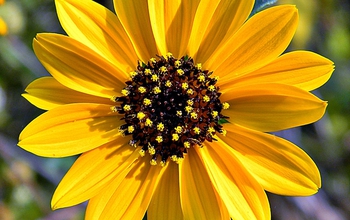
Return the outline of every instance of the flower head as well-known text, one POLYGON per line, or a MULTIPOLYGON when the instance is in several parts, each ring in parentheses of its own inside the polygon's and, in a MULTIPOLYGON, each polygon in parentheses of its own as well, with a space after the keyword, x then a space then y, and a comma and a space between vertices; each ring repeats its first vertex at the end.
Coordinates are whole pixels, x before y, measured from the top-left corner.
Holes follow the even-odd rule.
POLYGON ((141 219, 147 210, 148 219, 270 219, 269 204, 264 190, 283 195, 310 195, 316 193, 321 184, 319 171, 314 163, 306 153, 290 142, 265 132, 270 132, 312 123, 321 118, 325 111, 326 103, 310 93, 328 80, 333 70, 333 62, 312 52, 298 51, 282 54, 290 42, 297 26, 298 16, 296 8, 288 5, 273 7, 248 18, 254 4, 254 0, 188 1, 165 1, 159 0, 137 1, 114 0, 115 14, 93 1, 56 0, 57 15, 68 36, 56 34, 38 34, 33 43, 35 54, 52 76, 37 79, 28 86, 24 97, 38 107, 48 111, 31 122, 21 133, 19 146, 40 156, 59 157, 81 154, 58 186, 52 200, 52 207, 56 209, 74 205, 89 200, 85 219, 141 219))

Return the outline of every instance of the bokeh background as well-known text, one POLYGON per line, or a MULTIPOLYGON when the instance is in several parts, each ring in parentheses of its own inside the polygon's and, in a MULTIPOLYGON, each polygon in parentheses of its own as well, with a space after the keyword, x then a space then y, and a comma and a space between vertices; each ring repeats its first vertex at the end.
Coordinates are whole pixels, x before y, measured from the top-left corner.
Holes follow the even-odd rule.
MULTIPOLYGON (((49 32, 64 33, 59 24, 55 11, 54 2, 50 0, 7 0, 0 8, 0 15, 6 22, 8 26, 8 32, 6 36, 0 36, 0 220, 32 220, 36 219, 51 220, 66 220, 83 219, 86 204, 51 212, 50 201, 55 188, 64 174, 74 161, 75 157, 58 159, 41 158, 26 152, 16 145, 19 133, 28 123, 43 112, 27 102, 21 95, 26 87, 32 80, 48 74, 38 61, 33 53, 32 46, 32 40, 38 32, 49 32)), ((288 50, 304 49, 316 52, 334 61, 336 69, 332 77, 327 84, 313 92, 330 103, 323 119, 314 124, 277 133, 294 142, 307 152, 314 160, 319 167, 322 177, 322 187, 316 195, 308 197, 287 197, 269 194, 272 213, 272 218, 276 220, 289 219, 341 220, 350 219, 350 95, 350 2, 346 0, 279 0, 277 4, 295 4, 299 10, 300 16, 299 28, 288 50)), ((112 9, 111 0, 98 1, 112 9)), ((266 0, 261 2, 270 2, 266 0)))

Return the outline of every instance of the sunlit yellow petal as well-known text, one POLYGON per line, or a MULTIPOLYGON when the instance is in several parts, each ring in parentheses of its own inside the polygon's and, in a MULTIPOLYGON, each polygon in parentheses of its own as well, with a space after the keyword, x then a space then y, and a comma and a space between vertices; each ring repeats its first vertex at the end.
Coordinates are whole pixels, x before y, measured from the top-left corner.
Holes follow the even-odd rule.
POLYGON ((52 208, 54 209, 66 207, 81 203, 91 198, 103 190, 112 179, 119 175, 131 165, 139 156, 138 152, 127 144, 127 140, 123 137, 118 137, 115 141, 111 142, 87 152, 83 153, 76 161, 64 177, 58 186, 52 198, 52 208))
MULTIPOLYGON (((254 4, 254 0, 221 0, 214 13, 213 16, 209 17, 210 19, 208 26, 204 26, 200 23, 194 24, 204 36, 201 36, 201 41, 196 42, 195 37, 191 38, 194 40, 188 45, 193 48, 192 43, 196 44, 195 49, 190 50, 197 54, 193 55, 193 52, 189 52, 190 55, 195 57, 195 60, 200 63, 205 63, 215 50, 225 44, 226 40, 232 36, 241 26, 248 17, 251 11, 254 4)), ((207 12, 200 11, 205 15, 207 12)), ((210 1, 212 4, 217 1, 210 1)))
POLYGON ((201 1, 197 0, 189 1, 176 0, 172 1, 162 0, 152 0, 148 2, 148 6, 153 33, 160 53, 163 54, 170 52, 176 57, 180 57, 186 55, 185 52, 191 32, 194 16, 197 10, 198 5, 201 1))
POLYGON ((150 21, 150 17, 147 8, 148 8, 147 1, 143 0, 139 1, 121 0, 114 0, 114 8, 119 19, 126 31, 133 45, 138 56, 142 61, 147 62, 151 58, 158 54, 156 43, 153 35, 150 21))
POLYGON ((120 94, 120 90, 126 85, 123 82, 128 78, 123 74, 117 74, 121 71, 115 66, 95 53, 86 46, 71 38, 62 35, 54 34, 38 34, 33 44, 34 50, 37 56, 41 62, 54 78, 62 84, 72 89, 89 94, 109 98, 117 94, 120 94))
POLYGON ((270 83, 266 84, 256 84, 254 87, 249 85, 240 87, 233 87, 226 90, 222 96, 221 100, 230 104, 230 108, 223 113, 230 117, 229 121, 254 129, 261 131, 276 131, 312 123, 321 118, 324 114, 327 103, 308 92, 292 86, 280 84, 275 84, 270 83))
POLYGON ((43 77, 34 81, 27 86, 26 91, 27 93, 21 95, 24 97, 31 103, 37 107, 45 110, 49 110, 58 106, 66 104, 75 103, 90 103, 107 104, 111 104, 110 99, 102 98, 75 91, 68 88, 64 86, 58 82, 52 77, 43 77))
POLYGON ((320 174, 315 164, 307 154, 299 148, 290 142, 276 136, 252 130, 233 124, 228 123, 224 125, 227 132, 226 136, 220 136, 220 139, 232 147, 236 156, 253 176, 257 179, 264 189, 272 193, 295 196, 301 196, 310 195, 316 193, 321 184, 320 174))
POLYGON ((86 216, 87 219, 142 219, 148 207, 155 189, 157 186, 163 172, 161 166, 153 166, 149 164, 150 157, 147 157, 133 164, 134 166, 127 176, 119 183, 120 180, 116 180, 112 181, 105 191, 91 199, 88 206, 86 216))
POLYGON ((179 181, 179 174, 178 165, 174 163, 169 163, 167 167, 165 168, 164 173, 153 196, 152 200, 149 207, 147 211, 147 218, 154 220, 165 220, 163 219, 172 220, 180 220, 184 219, 182 212, 180 200, 179 181))
POLYGON ((205 168, 202 163, 195 151, 190 149, 190 150, 184 161, 180 165, 180 189, 181 203, 185 219, 209 219, 207 220, 216 219, 222 219, 222 213, 220 213, 220 208, 210 179, 208 175, 205 171, 205 168))
POLYGON ((31 122, 23 130, 19 137, 20 141, 18 145, 24 149, 40 156, 55 157, 61 157, 75 155, 92 149, 114 140, 119 134, 118 127, 123 123, 110 109, 111 106, 107 105, 89 104, 71 104, 57 107, 43 114, 31 122))
POLYGON ((296 86, 307 91, 313 90, 323 85, 330 77, 334 69, 333 62, 315 53, 306 51, 296 51, 294 52, 286 53, 275 60, 266 66, 253 72, 238 78, 226 79, 222 88, 229 87, 233 84, 238 85, 253 85, 259 83, 264 83, 273 82, 296 86))
POLYGON ((246 219, 270 219, 270 212, 267 197, 263 189, 259 184, 249 173, 238 160, 232 152, 226 146, 221 143, 215 142, 206 144, 204 148, 195 148, 197 152, 200 156, 208 172, 210 179, 226 205, 229 212, 232 218, 245 220, 246 219))
POLYGON ((251 18, 241 27, 237 33, 232 36, 224 45, 221 45, 203 65, 208 68, 214 71, 218 76, 222 77, 222 81, 226 77, 232 78, 255 70, 269 63, 278 57, 288 46, 296 30, 298 21, 298 16, 297 9, 293 6, 285 6, 284 5, 270 8, 258 13, 251 18))
POLYGON ((62 26, 70 37, 75 39, 87 46, 106 59, 118 65, 118 66, 125 74, 133 70, 137 61, 137 57, 132 45, 132 44, 120 22, 114 14, 106 8, 95 2, 90 0, 86 1, 66 0, 55 0, 58 17, 62 26))

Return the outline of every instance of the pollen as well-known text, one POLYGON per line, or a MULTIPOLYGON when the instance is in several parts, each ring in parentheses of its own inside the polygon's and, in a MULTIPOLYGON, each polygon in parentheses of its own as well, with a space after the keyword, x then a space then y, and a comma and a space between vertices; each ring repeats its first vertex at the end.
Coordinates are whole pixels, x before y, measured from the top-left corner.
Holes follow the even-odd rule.
POLYGON ((173 134, 172 135, 172 140, 174 141, 178 141, 179 139, 179 135, 175 133, 173 134))
POLYGON ((130 111, 131 110, 131 106, 126 104, 126 105, 123 106, 123 110, 126 111, 130 111))
POLYGON ((199 135, 201 133, 201 129, 198 127, 194 127, 193 130, 195 134, 199 135))
POLYGON ((224 108, 225 110, 229 108, 230 107, 229 103, 226 102, 222 103, 223 110, 224 108))
POLYGON ((137 114, 137 118, 140 120, 142 120, 146 115, 142 112, 138 112, 137 114))
POLYGON ((146 97, 143 101, 143 104, 146 106, 148 106, 152 104, 151 100, 147 98, 146 97))
POLYGON ((123 89, 121 92, 123 96, 128 96, 129 95, 129 91, 127 89, 123 89))
POLYGON ((165 127, 164 128, 164 124, 160 122, 160 123, 157 124, 157 130, 162 131, 163 131, 165 127))
POLYGON ((148 90, 144 87, 142 86, 141 85, 138 89, 141 94, 146 92, 148 90))
POLYGON ((159 143, 163 142, 163 137, 161 136, 157 136, 155 140, 159 143))
POLYGON ((227 102, 222 103, 219 98, 221 94, 220 89, 216 84, 218 78, 213 76, 209 70, 205 70, 200 63, 196 64, 192 58, 187 56, 177 59, 170 53, 163 56, 159 56, 152 58, 146 63, 139 61, 136 70, 130 73, 131 80, 125 82, 125 87, 121 91, 121 97, 112 97, 111 99, 116 105, 111 107, 111 111, 120 113, 125 123, 120 126, 120 131, 122 135, 129 138, 129 145, 140 148, 139 153, 142 158, 147 153, 151 156, 150 165, 156 165, 165 166, 168 160, 179 164, 184 160, 189 148, 194 147, 206 147, 202 143, 206 141, 218 141, 214 138, 217 133, 224 134, 226 133, 220 121, 229 119, 220 112, 230 107, 227 102))
POLYGON ((145 125, 149 127, 152 127, 153 123, 148 117, 145 122, 145 125))

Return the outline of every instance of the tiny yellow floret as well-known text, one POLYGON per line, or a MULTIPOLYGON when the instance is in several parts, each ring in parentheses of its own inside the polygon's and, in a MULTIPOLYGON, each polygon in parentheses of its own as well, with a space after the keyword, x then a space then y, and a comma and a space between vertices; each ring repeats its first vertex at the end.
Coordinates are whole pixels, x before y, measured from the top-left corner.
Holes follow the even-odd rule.
POLYGON ((188 147, 189 149, 191 145, 190 142, 186 141, 184 143, 184 147, 188 149, 188 147))
POLYGON ((171 87, 172 85, 171 81, 169 80, 167 80, 165 84, 166 87, 171 87))
POLYGON ((188 95, 191 95, 195 92, 191 89, 188 89, 187 92, 188 95))
POLYGON ((193 106, 194 103, 193 100, 187 100, 187 104, 190 106, 193 106))
POLYGON ((127 129, 128 133, 133 133, 135 129, 134 126, 131 125, 130 127, 129 125, 127 129))
POLYGON ((123 106, 123 110, 126 111, 130 111, 131 110, 131 106, 127 104, 123 106))
POLYGON ((180 134, 180 132, 181 134, 183 130, 181 126, 176 126, 178 127, 174 127, 176 128, 174 129, 176 133, 180 134))
POLYGON ((198 127, 194 127, 193 130, 195 134, 199 135, 201 131, 202 130, 198 127))
POLYGON ((137 118, 140 120, 142 120, 146 115, 142 112, 138 112, 137 114, 137 118))
POLYGON ((141 86, 138 88, 138 91, 141 93, 145 93, 147 90, 145 87, 141 86))
POLYGON ((146 98, 143 100, 143 104, 147 106, 151 105, 152 103, 150 99, 146 98))
POLYGON ((202 64, 201 63, 197 63, 195 67, 199 70, 203 69, 202 68, 202 64))
POLYGON ((209 134, 215 133, 215 129, 214 128, 210 126, 207 131, 208 131, 209 134))
POLYGON ((123 89, 121 92, 123 96, 128 96, 130 92, 126 89, 123 89))
POLYGON ((132 78, 133 78, 138 75, 138 73, 134 71, 130 72, 131 79, 132 78))
POLYGON ((162 132, 163 131, 165 127, 163 123, 161 122, 157 124, 157 130, 161 131, 162 132))
POLYGON ((150 69, 145 69, 144 71, 145 75, 150 75, 152 73, 150 69))
POLYGON ((164 66, 163 66, 159 68, 160 72, 162 73, 166 73, 167 72, 167 68, 164 66))
POLYGON ((156 74, 153 74, 151 77, 151 79, 153 82, 157 82, 159 78, 158 77, 156 74))
POLYGON ((211 112, 211 115, 214 117, 212 118, 216 118, 218 115, 218 111, 215 111, 211 112))
POLYGON ((155 140, 159 143, 163 142, 163 137, 161 136, 157 136, 155 140))
POLYGON ((154 146, 153 146, 148 143, 149 147, 148 145, 148 151, 150 155, 154 155, 156 152, 154 146))
POLYGON ((154 124, 153 123, 148 117, 145 122, 145 125, 149 127, 150 127, 154 124))
POLYGON ((178 60, 177 60, 174 62, 175 68, 179 68, 181 66, 181 62, 178 60))
POLYGON ((229 103, 226 102, 222 103, 223 110, 224 108, 225 110, 229 108, 230 107, 229 103))
POLYGON ((179 135, 175 133, 173 134, 172 135, 172 140, 174 141, 178 141, 179 139, 179 135))
POLYGON ((178 69, 177 72, 179 76, 182 76, 184 73, 185 72, 181 69, 178 69))
POLYGON ((185 83, 182 83, 181 87, 182 85, 182 89, 187 90, 189 86, 187 82, 183 82, 185 83))
POLYGON ((203 101, 205 102, 209 102, 210 101, 210 97, 206 95, 203 97, 203 101))
POLYGON ((187 106, 186 105, 185 110, 189 115, 190 111, 191 113, 193 109, 191 106, 187 106))
POLYGON ((204 82, 205 80, 205 76, 204 75, 200 75, 198 78, 199 82, 204 82))
POLYGON ((153 88, 153 92, 154 94, 158 94, 162 92, 161 91, 160 87, 157 86, 153 88))
POLYGON ((145 152, 142 148, 139 152, 140 156, 143 157, 145 156, 145 152))
POLYGON ((177 109, 176 116, 180 117, 181 115, 182 117, 182 111, 178 110, 177 109))
POLYGON ((192 119, 197 119, 198 117, 197 113, 193 112, 192 113, 191 111, 190 116, 192 119))
POLYGON ((215 91, 215 86, 214 85, 210 85, 209 87, 208 85, 208 90, 211 92, 215 91))
POLYGON ((154 166, 155 165, 157 165, 157 161, 155 159, 151 159, 150 164, 154 166))

